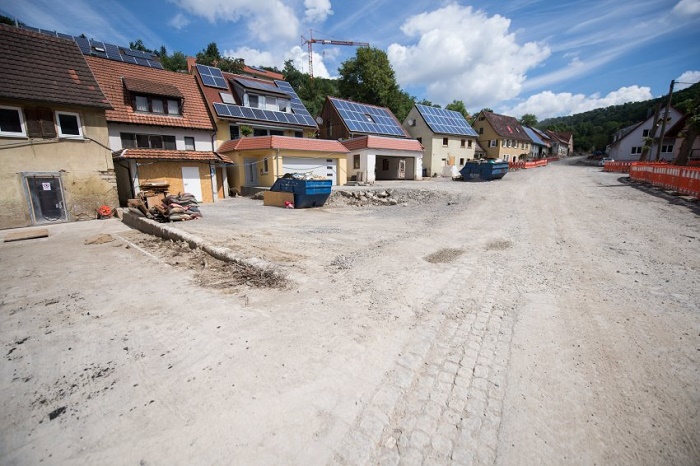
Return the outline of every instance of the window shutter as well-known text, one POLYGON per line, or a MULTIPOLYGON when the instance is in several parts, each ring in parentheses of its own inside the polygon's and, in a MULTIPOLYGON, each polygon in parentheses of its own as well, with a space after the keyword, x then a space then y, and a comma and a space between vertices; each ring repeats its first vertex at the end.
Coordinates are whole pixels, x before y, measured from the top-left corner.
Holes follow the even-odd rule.
POLYGON ((27 136, 31 138, 38 138, 42 137, 41 123, 38 118, 37 113, 35 108, 28 108, 30 107, 24 109, 26 120, 27 132, 27 136))
POLYGON ((52 109, 44 107, 40 107, 36 109, 38 119, 40 120, 42 136, 45 138, 56 138, 57 134, 56 127, 54 123, 53 114, 52 109))

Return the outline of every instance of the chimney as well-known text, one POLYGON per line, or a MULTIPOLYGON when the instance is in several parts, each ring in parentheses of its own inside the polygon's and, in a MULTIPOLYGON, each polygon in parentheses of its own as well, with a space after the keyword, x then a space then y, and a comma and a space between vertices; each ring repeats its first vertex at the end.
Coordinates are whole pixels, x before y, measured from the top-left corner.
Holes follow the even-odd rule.
POLYGON ((187 69, 188 73, 191 73, 196 63, 196 57, 188 56, 187 59, 187 69))

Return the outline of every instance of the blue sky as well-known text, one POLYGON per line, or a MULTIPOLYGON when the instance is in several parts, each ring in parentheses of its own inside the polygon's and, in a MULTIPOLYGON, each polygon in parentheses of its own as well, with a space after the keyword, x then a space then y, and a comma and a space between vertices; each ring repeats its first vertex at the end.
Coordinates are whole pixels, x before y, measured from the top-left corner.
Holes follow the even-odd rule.
MULTIPOLYGON (((413 96, 443 105, 461 99, 471 113, 486 107, 518 117, 525 113, 533 113, 540 119, 660 96, 667 93, 671 79, 692 83, 700 81, 700 0, 484 0, 477 2, 421 0, 402 2, 391 0, 342 1, 338 0, 95 0, 0 0, 0 12, 33 26, 97 39, 122 45, 140 38, 148 48, 166 47, 170 53, 180 51, 191 56, 215 41, 223 54, 246 59, 246 64, 283 67, 285 59, 292 59, 299 70, 308 71, 308 54, 300 36, 308 37, 311 29, 315 38, 366 42, 387 52, 401 87, 413 96)), ((334 78, 341 63, 355 54, 355 48, 313 44, 314 75, 334 78)))

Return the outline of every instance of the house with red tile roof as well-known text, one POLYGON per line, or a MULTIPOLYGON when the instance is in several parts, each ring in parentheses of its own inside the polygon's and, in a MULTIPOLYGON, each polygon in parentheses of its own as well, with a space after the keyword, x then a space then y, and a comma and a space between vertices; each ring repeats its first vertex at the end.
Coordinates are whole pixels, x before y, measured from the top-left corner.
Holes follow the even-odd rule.
POLYGON ((319 138, 341 141, 352 152, 347 156, 348 172, 348 181, 367 182, 372 183, 378 180, 420 180, 423 175, 423 146, 408 133, 388 108, 328 96, 325 102, 318 120, 319 124, 319 138))
POLYGON ((105 113, 109 132, 109 145, 114 152, 114 163, 119 185, 120 200, 122 204, 154 184, 166 185, 169 193, 191 193, 201 202, 213 202, 228 195, 228 184, 226 166, 231 161, 214 152, 215 127, 194 76, 184 73, 173 72, 94 56, 86 56, 85 59, 110 103, 112 108, 105 113))
POLYGON ((527 158, 530 153, 530 146, 532 142, 530 138, 517 120, 513 117, 486 111, 481 111, 476 117, 472 126, 477 133, 479 142, 486 152, 486 158, 491 159, 501 159, 511 161, 515 161, 527 158))
POLYGON ((345 163, 348 150, 339 142, 319 139, 272 135, 273 136, 244 137, 227 141, 219 147, 217 152, 231 159, 234 165, 243 166, 246 178, 252 179, 257 178, 257 187, 271 187, 276 180, 288 173, 297 173, 307 175, 316 179, 324 179, 337 180, 345 176, 346 168, 345 163))
POLYGON ((558 132, 550 130, 546 130, 547 135, 550 137, 551 143, 551 152, 552 156, 565 157, 573 154, 573 133, 569 132, 558 132))
POLYGON ((348 157, 348 164, 353 163, 349 173, 355 173, 353 181, 373 183, 378 180, 422 180, 422 160, 424 148, 418 140, 409 138, 395 138, 372 135, 365 135, 341 141, 342 145, 346 147, 349 152, 348 157))
POLYGON ((95 218, 101 205, 117 206, 117 187, 109 142, 105 112, 112 108, 74 41, 15 28, 0 24, 0 43, 2 47, 0 59, 0 147, 2 154, 0 169, 0 229, 95 218))
POLYGON ((233 163, 228 168, 229 182, 232 188, 246 194, 262 187, 270 187, 277 178, 289 173, 303 173, 332 181, 334 185, 344 184, 347 178, 346 161, 346 152, 341 145, 315 139, 318 128, 316 121, 309 113, 290 84, 280 79, 267 79, 275 77, 273 73, 263 79, 225 72, 214 67, 191 63, 191 70, 196 78, 216 127, 216 151, 230 158, 233 163))

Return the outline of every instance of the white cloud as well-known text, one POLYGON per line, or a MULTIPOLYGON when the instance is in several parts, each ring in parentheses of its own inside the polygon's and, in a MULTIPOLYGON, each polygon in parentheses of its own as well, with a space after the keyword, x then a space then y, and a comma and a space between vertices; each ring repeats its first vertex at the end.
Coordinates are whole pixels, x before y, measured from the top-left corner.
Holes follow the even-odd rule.
POLYGON ((292 8, 286 5, 280 0, 267 0, 252 2, 248 0, 171 0, 177 5, 190 13, 204 18, 213 23, 220 22, 236 22, 243 19, 252 37, 266 43, 270 43, 280 40, 299 39, 299 21, 292 8))
POLYGON ((170 20, 168 24, 176 29, 180 30, 190 24, 190 20, 181 13, 178 13, 170 20))
POLYGON ((325 21, 328 16, 333 14, 333 10, 331 8, 331 4, 330 0, 305 0, 304 5, 306 9, 305 16, 305 20, 312 22, 321 22, 325 21))
POLYGON ((414 16, 408 19, 400 29, 408 36, 419 40, 412 45, 391 44, 388 49, 388 56, 396 72, 400 85, 426 86, 426 99, 439 102, 449 102, 454 99, 463 100, 468 107, 479 107, 497 101, 510 99, 518 95, 526 78, 526 72, 542 63, 550 54, 549 48, 541 43, 533 42, 518 44, 514 33, 509 32, 510 20, 499 15, 488 16, 485 12, 455 3, 451 3, 442 8, 414 16))
POLYGON ((556 94, 550 91, 545 91, 531 96, 526 100, 511 108, 500 110, 504 113, 518 118, 527 113, 536 115, 539 120, 552 117, 576 114, 599 108, 631 102, 653 99, 650 87, 633 86, 623 87, 602 97, 598 93, 587 96, 583 94, 561 93, 556 94))
MULTIPOLYGON (((284 59, 285 61, 291 59, 295 68, 304 73, 308 73, 309 69, 308 52, 299 46, 294 46, 291 50, 286 53, 284 59)), ((313 51, 313 68, 315 77, 326 78, 332 78, 323 60, 323 56, 313 51)))
POLYGON ((692 16, 700 14, 700 0, 681 0, 673 7, 672 13, 676 14, 680 16, 686 16, 684 17, 692 16))
POLYGON ((270 67, 279 66, 279 61, 274 57, 272 53, 268 51, 262 51, 244 46, 236 49, 229 50, 225 50, 222 55, 225 57, 236 58, 242 58, 248 66, 268 66, 270 67))
POLYGON ((700 82, 700 71, 686 71, 675 80, 679 83, 674 86, 674 90, 681 90, 691 86, 692 84, 700 82))

